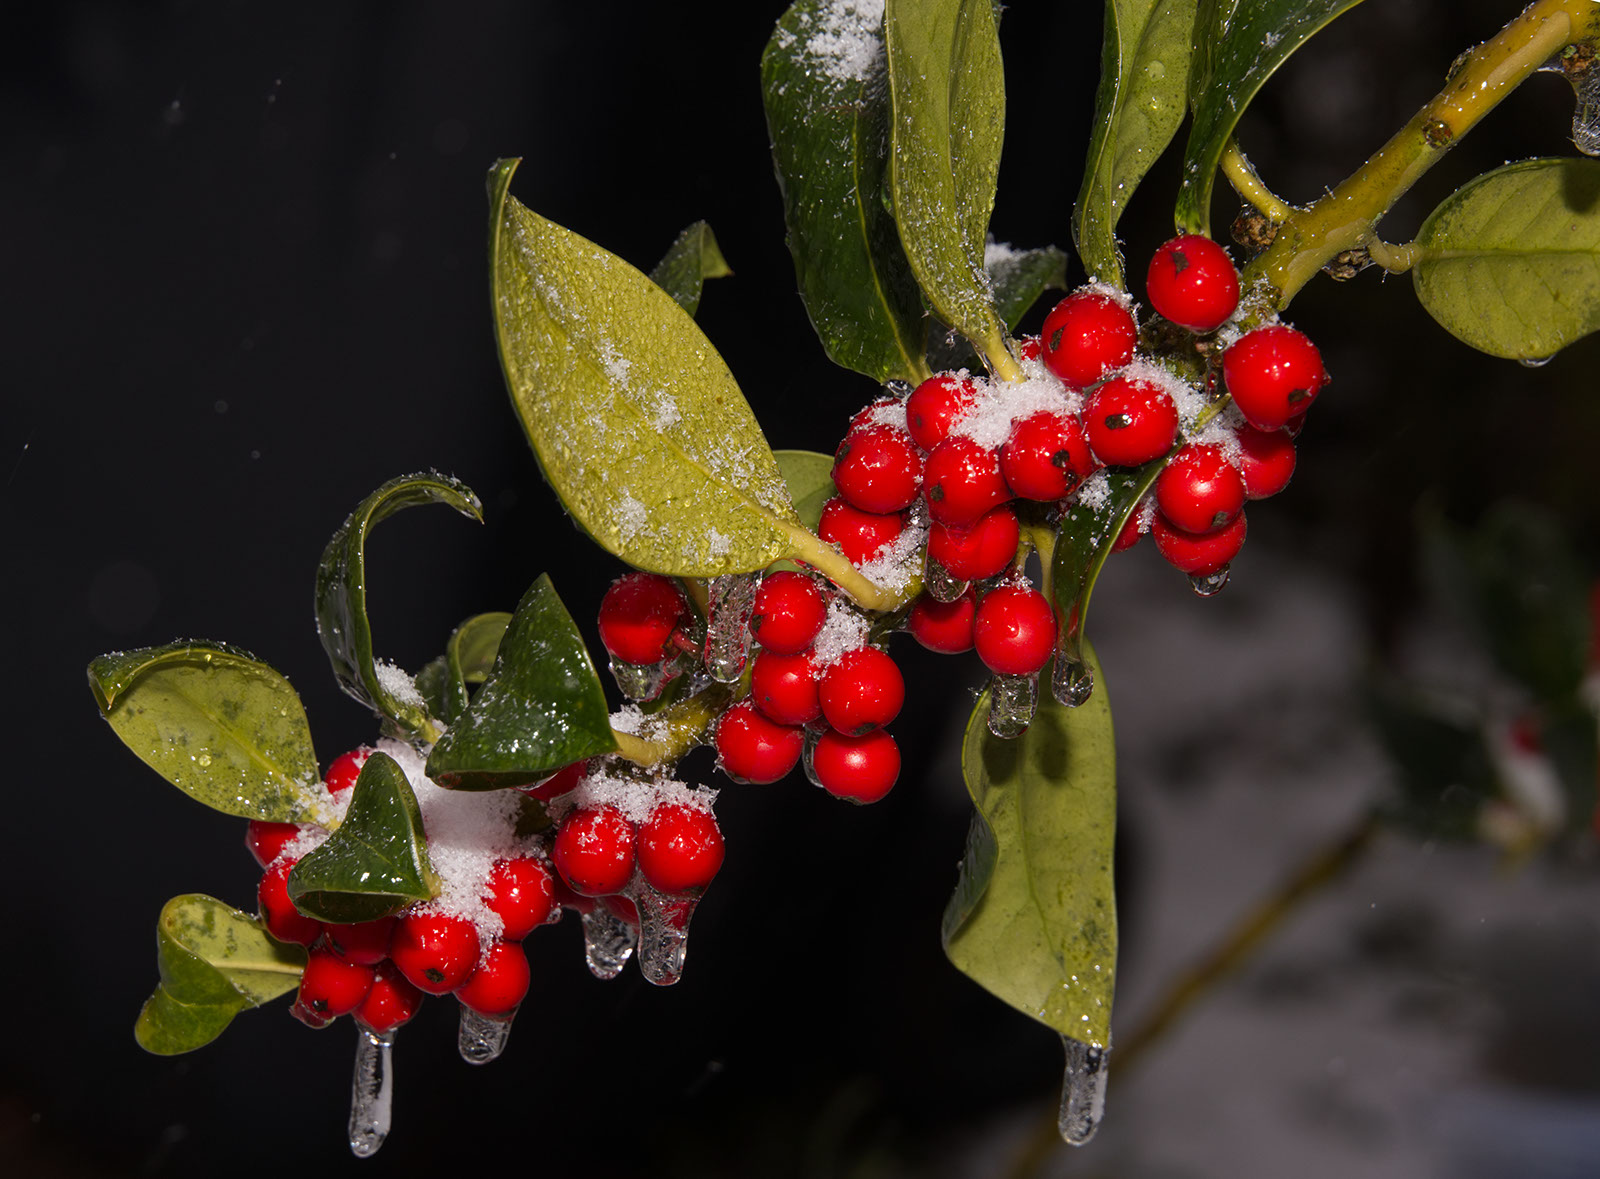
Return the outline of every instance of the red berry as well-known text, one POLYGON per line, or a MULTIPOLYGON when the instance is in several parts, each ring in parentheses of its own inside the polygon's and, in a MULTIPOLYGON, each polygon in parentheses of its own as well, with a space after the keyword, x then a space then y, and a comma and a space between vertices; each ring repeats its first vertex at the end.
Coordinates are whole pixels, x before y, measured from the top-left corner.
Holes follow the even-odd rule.
POLYGON ((551 874, 541 861, 528 855, 496 860, 489 874, 487 907, 502 920, 501 938, 511 941, 519 941, 557 914, 555 896, 551 874))
POLYGON ((1177 409, 1168 393, 1151 382, 1118 376, 1100 386, 1090 398, 1084 413, 1089 444, 1100 462, 1117 466, 1139 466, 1166 453, 1176 440, 1179 422, 1177 409))
POLYGON ((342 795, 353 788, 361 770, 373 750, 367 747, 361 747, 337 757, 330 766, 324 780, 329 791, 336 796, 342 795))
POLYGON ((321 935, 323 927, 321 922, 300 913, 290 900, 287 889, 287 878, 297 860, 285 857, 276 861, 265 871, 258 888, 259 911, 263 923, 268 932, 279 941, 309 946, 321 935))
POLYGON ((875 729, 855 738, 831 729, 821 735, 813 749, 812 769, 825 790, 835 796, 861 804, 876 802, 884 797, 895 784, 901 765, 901 756, 893 737, 884 729, 875 729))
POLYGON ((587 769, 587 761, 581 761, 567 766, 537 784, 520 788, 523 793, 541 801, 550 801, 572 790, 580 783, 587 769))
POLYGON ((480 953, 479 934, 473 923, 463 918, 439 913, 412 911, 401 916, 390 945, 390 958, 407 980, 422 991, 431 994, 443 994, 453 990, 466 980, 476 966, 480 953))
POLYGON ((602 643, 614 658, 634 665, 650 665, 660 662, 667 654, 672 634, 687 609, 685 599, 676 584, 668 577, 635 571, 625 575, 613 583, 604 596, 599 610, 598 623, 602 643))
POLYGON ((1018 341, 1017 354, 1019 359, 1023 361, 1033 361, 1042 362, 1043 356, 1043 342, 1041 337, 1026 337, 1018 341))
POLYGON ((387 958, 392 937, 398 919, 395 915, 355 924, 327 924, 324 929, 324 941, 331 951, 348 962, 364 965, 375 965, 387 958))
POLYGON ((1196 533, 1211 532, 1221 528, 1238 515, 1245 503, 1245 485, 1238 471, 1230 465, 1219 448, 1211 445, 1190 444, 1182 447, 1161 472, 1156 482, 1155 491, 1158 507, 1170 523, 1183 530, 1196 533))
POLYGON ((799 761, 804 745, 803 731, 797 726, 779 724, 762 715, 751 701, 745 700, 729 709, 723 716, 718 726, 715 738, 720 767, 730 777, 742 782, 760 784, 775 782, 787 775, 799 761))
POLYGON ((301 828, 298 824, 251 820, 247 826, 245 844, 258 864, 263 868, 270 866, 282 853, 285 847, 299 835, 301 828))
POLYGON ((925 468, 925 493, 931 517, 939 523, 959 527, 973 523, 986 512, 1013 497, 1001 473, 998 455, 969 437, 956 434, 939 443, 928 456, 925 468))
POLYGON ((930 451, 947 437, 952 426, 963 417, 974 404, 978 392, 972 380, 952 374, 940 374, 926 380, 915 389, 906 402, 907 426, 914 441, 925 451, 930 451))
POLYGON ((619 891, 631 878, 634 865, 635 827, 615 806, 603 806, 578 809, 566 817, 556 835, 552 855, 556 868, 575 891, 590 896, 600 896, 619 891))
POLYGON ((1009 505, 1001 505, 984 514, 978 521, 963 530, 935 523, 930 526, 927 555, 958 580, 978 580, 996 575, 1008 566, 1016 556, 1020 535, 1020 527, 1016 513, 1009 505))
POLYGON ((1137 545, 1144 535, 1141 527, 1143 514, 1142 505, 1138 505, 1130 514, 1112 545, 1111 552, 1122 552, 1137 545))
POLYGON ((1224 352, 1222 360, 1223 376, 1227 390, 1249 423, 1260 430, 1276 430, 1308 409, 1327 379, 1320 354, 1308 337, 1292 327, 1280 324, 1259 328, 1244 335, 1224 352))
POLYGON ((376 975, 373 965, 353 963, 328 950, 318 948, 311 951, 301 978, 296 1008, 308 1009, 318 1020, 313 1026, 320 1026, 330 1020, 355 1011, 367 997, 373 986, 376 975))
POLYGON ((779 655, 767 650, 757 655, 751 669, 750 700, 766 718, 781 725, 802 725, 821 716, 821 705, 818 695, 818 675, 813 656, 809 651, 793 655, 779 655))
POLYGON ((753 637, 768 651, 782 655, 792 655, 808 649, 826 620, 827 605, 821 590, 811 578, 797 571, 782 570, 767 575, 762 581, 755 598, 749 627, 753 637))
POLYGON ((919 596, 913 604, 907 618, 907 629, 916 640, 927 649, 943 654, 959 654, 971 649, 973 645, 973 626, 976 604, 975 592, 969 587, 960 597, 949 603, 940 602, 925 593, 919 596))
POLYGON ((1073 415, 1043 409, 1016 422, 1000 454, 1001 471, 1006 483, 1016 495, 1032 500, 1046 502, 1064 498, 1096 468, 1082 422, 1073 415))
POLYGON ((420 1007, 423 997, 421 992, 401 975, 392 962, 388 961, 376 965, 373 984, 366 997, 352 1014, 357 1022, 373 1032, 382 1033, 390 1031, 410 1021, 420 1007))
POLYGON ((980 658, 991 671, 1003 675, 1030 675, 1040 670, 1050 657, 1057 637, 1057 625, 1053 609, 1043 595, 1026 586, 1002 586, 991 591, 978 602, 974 623, 974 643, 980 658))
POLYGON ((841 495, 852 505, 864 511, 885 514, 905 509, 914 502, 921 487, 923 458, 909 434, 892 426, 867 426, 847 434, 837 450, 832 473, 833 480, 841 495))
POLYGON ((1124 304, 1106 293, 1090 290, 1081 290, 1065 297, 1047 316, 1041 330, 1044 364, 1065 383, 1076 388, 1086 388, 1106 374, 1131 362, 1137 338, 1137 326, 1131 313, 1124 304))
POLYGON ((1219 531, 1206 534, 1197 534, 1178 530, 1158 514, 1152 524, 1152 532, 1157 548, 1166 560, 1180 570, 1193 576, 1206 576, 1220 571, 1235 558, 1246 537, 1246 516, 1241 512, 1232 522, 1219 531))
POLYGON ((859 566, 868 563, 899 536, 905 527, 905 518, 899 514, 883 515, 865 512, 852 506, 839 496, 825 502, 817 533, 822 540, 837 545, 851 563, 859 566))
POLYGON ((1259 500, 1278 494, 1287 486, 1296 466, 1296 450, 1292 439, 1285 430, 1261 431, 1249 426, 1241 426, 1237 432, 1240 456, 1239 467, 1248 500, 1259 500))
POLYGON ((891 396, 880 396, 864 407, 853 416, 846 430, 846 434, 875 425, 884 424, 878 417, 882 412, 899 404, 898 398, 891 396))
POLYGON ((515 941, 497 940, 492 944, 468 979, 455 989, 455 996, 462 1005, 480 1014, 493 1017, 510 1015, 526 996, 530 982, 530 972, 525 950, 515 941))
MULTIPOLYGON (((558 873, 553 875, 551 881, 553 894, 557 905, 561 910, 570 909, 581 914, 590 913, 594 908, 596 903, 593 898, 583 896, 573 891, 558 873)), ((559 915, 553 915, 552 920, 559 920, 559 915)))
POLYGON ((665 804, 656 807, 640 831, 638 856, 640 869, 647 882, 661 893, 672 895, 689 894, 705 888, 719 870, 724 858, 724 840, 714 817, 709 811, 680 804, 665 804))
POLYGON ((905 692, 903 677, 894 660, 885 652, 873 646, 845 652, 823 674, 818 690, 823 715, 834 729, 850 735, 859 735, 892 721, 902 708, 905 692))
POLYGON ((1151 306, 1161 315, 1175 324, 1200 333, 1212 332, 1227 320, 1237 307, 1240 290, 1237 272, 1224 247, 1201 235, 1183 235, 1167 242, 1158 249, 1151 261, 1147 277, 1147 293, 1151 306))

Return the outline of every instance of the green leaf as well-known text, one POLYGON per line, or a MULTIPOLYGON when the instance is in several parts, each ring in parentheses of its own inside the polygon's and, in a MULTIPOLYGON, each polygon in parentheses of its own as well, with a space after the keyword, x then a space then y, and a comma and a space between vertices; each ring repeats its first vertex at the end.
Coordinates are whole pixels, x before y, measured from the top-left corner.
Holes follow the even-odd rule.
POLYGON ((1101 72, 1087 166, 1074 213, 1074 239, 1087 274, 1123 289, 1126 285, 1115 235, 1116 222, 1141 181, 1174 137, 1185 115, 1197 0, 1106 0, 1101 72))
POLYGON ((1049 246, 1027 249, 1016 249, 991 243, 986 249, 986 269, 993 292, 997 312, 1008 329, 1014 329, 1021 319, 1046 290, 1065 290, 1067 254, 1056 246, 1049 246))
POLYGON ((1107 469, 1104 473, 1110 491, 1093 506, 1075 501, 1064 515, 1057 534, 1052 560, 1051 584, 1061 628, 1057 653, 1074 664, 1088 666, 1084 650, 1084 630, 1089 602, 1095 582, 1119 534, 1142 497, 1150 490, 1166 461, 1165 456, 1137 469, 1107 469))
POLYGON ((1481 718, 1441 700, 1431 699, 1396 682, 1380 678, 1368 687, 1366 705, 1376 733, 1396 767, 1399 798, 1387 809, 1390 820, 1424 837, 1471 841, 1478 838, 1480 813, 1485 803, 1497 794, 1496 774, 1483 733, 1481 718))
POLYGON ((119 737, 148 765, 195 799, 228 815, 279 822, 310 822, 319 819, 320 777, 305 711, 296 693, 280 674, 245 651, 223 644, 194 641, 107 655, 94 660, 88 668, 89 683, 101 711, 119 737))
POLYGON ((190 1051, 212 1041, 240 1010, 256 1006, 296 988, 308 957, 305 948, 272 939, 256 918, 200 893, 171 898, 163 908, 157 925, 157 949, 160 984, 139 1015, 134 1032, 139 1045, 151 1053, 169 1055, 190 1051))
POLYGON ((774 452, 802 525, 813 532, 818 528, 823 505, 837 492, 831 476, 835 458, 825 454, 801 450, 779 450, 774 452))
POLYGON ((1181 230, 1209 234, 1211 195, 1219 162, 1241 115, 1264 83, 1292 53, 1337 16, 1355 6, 1361 0, 1200 0, 1194 31, 1194 54, 1188 86, 1193 119, 1185 151, 1183 179, 1176 206, 1176 223, 1181 230))
POLYGON ((429 900, 439 892, 439 882, 430 863, 419 805, 404 771, 390 755, 376 751, 367 758, 354 785, 351 800, 343 821, 321 845, 301 858, 290 871, 287 883, 288 895, 300 912, 318 920, 345 924, 371 921, 397 912, 412 902, 429 900))
POLYGON ((491 612, 469 618, 453 631, 446 645, 446 653, 428 664, 416 677, 417 687, 427 701, 430 712, 452 725, 470 704, 469 684, 482 684, 492 666, 503 636, 512 616, 504 612, 491 612))
POLYGON ((616 750, 604 693, 579 631, 546 576, 542 574, 520 602, 501 643, 493 668, 467 711, 436 744, 427 763, 427 776, 443 787, 485 791, 531 783, 580 760, 616 750))
POLYGON ((771 451, 731 374, 692 318, 646 276, 607 252, 521 206, 506 193, 517 161, 500 161, 490 173, 491 267, 500 356, 515 407, 547 479, 574 520, 605 549, 637 568, 678 576, 707 577, 759 569, 790 553, 799 525, 771 451))
POLYGON ((887 71, 880 26, 865 20, 858 10, 826 0, 798 0, 780 18, 762 56, 761 73, 766 118, 800 292, 810 319, 829 358, 842 366, 882 382, 895 378, 917 383, 930 374, 922 358, 922 300, 886 200, 889 123, 887 71))
POLYGON ((1600 160, 1566 158, 1531 160, 1508 165, 1471 180, 1439 205, 1424 223, 1415 245, 1419 253, 1412 272, 1417 296, 1431 316, 1460 341, 1498 357, 1532 360, 1547 358, 1574 341, 1600 329, 1600 160))
POLYGON ((892 103, 890 175, 895 215, 906 256, 921 288, 939 317, 988 354, 1004 348, 1004 334, 984 267, 985 242, 992 208, 1004 129, 1004 79, 992 0, 888 0, 885 11, 885 35, 892 103))
POLYGON ((1002 1000, 1065 1035, 1094 1047, 1108 1047, 1116 966, 1117 928, 1112 866, 1116 811, 1114 746, 1109 705, 1103 686, 1086 704, 1069 710, 1045 692, 1028 732, 1013 740, 996 739, 987 729, 988 695, 980 699, 969 720, 963 750, 963 772, 976 809, 957 886, 943 918, 944 948, 953 964, 1002 1000))
POLYGON ((704 280, 729 276, 733 273, 722 254, 715 236, 707 222, 700 220, 683 230, 651 273, 649 278, 665 291, 691 316, 697 313, 704 280))
POLYGON ((402 674, 381 677, 375 664, 366 601, 365 543, 372 527, 404 508, 441 502, 481 523, 483 507, 467 485, 436 472, 398 477, 387 482, 362 501, 335 533, 324 550, 316 580, 316 614, 319 634, 339 682, 345 692, 396 723, 404 732, 432 740, 439 734, 421 694, 407 684, 402 674))

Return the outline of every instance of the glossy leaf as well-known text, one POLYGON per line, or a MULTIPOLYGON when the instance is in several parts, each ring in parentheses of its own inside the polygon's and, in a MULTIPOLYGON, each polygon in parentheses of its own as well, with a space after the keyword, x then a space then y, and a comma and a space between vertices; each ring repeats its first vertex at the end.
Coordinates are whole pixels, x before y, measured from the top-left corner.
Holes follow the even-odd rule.
POLYGON ((501 643, 494 666, 466 712, 435 745, 427 763, 427 777, 447 788, 482 790, 529 784, 582 759, 616 750, 604 692, 578 630, 545 574, 541 575, 520 602, 501 643))
POLYGON ((729 276, 732 272, 708 223, 702 220, 692 224, 680 234, 650 274, 650 279, 665 291, 691 316, 696 315, 702 292, 704 280, 729 276))
POLYGON ((1531 160, 1508 165, 1474 179, 1446 199, 1426 220, 1415 243, 1419 254, 1412 272, 1417 295, 1428 313, 1455 337, 1475 348, 1499 357, 1535 360, 1548 357, 1578 339, 1600 329, 1600 160, 1570 158, 1531 160))
POLYGON ((399 675, 380 675, 374 659, 372 636, 367 614, 365 547, 371 529, 401 509, 432 503, 444 504, 481 523, 483 506, 465 483, 434 472, 393 478, 364 499, 333 535, 324 551, 316 578, 316 614, 319 634, 339 682, 345 692, 396 723, 406 733, 433 740, 438 731, 428 713, 425 699, 399 675))
POLYGON ((1075 663, 1084 663, 1084 630, 1090 597, 1096 581, 1116 539, 1142 497, 1150 490, 1166 461, 1164 457, 1136 469, 1106 469, 1103 473, 1110 489, 1094 507, 1076 501, 1065 514, 1058 530, 1052 561, 1052 587, 1061 629, 1057 654, 1075 663))
POLYGON ((922 299, 887 204, 889 127, 887 68, 880 23, 866 19, 867 4, 852 9, 830 0, 798 0, 779 19, 761 61, 763 98, 777 176, 783 196, 789 246, 805 308, 829 358, 881 383, 894 377, 916 383, 929 374, 922 356, 922 299))
POLYGON ((469 685, 482 683, 491 668, 500 643, 511 617, 507 612, 491 612, 469 618, 453 631, 446 645, 446 653, 428 664, 416 677, 417 688, 427 700, 430 712, 452 725, 470 704, 469 685))
POLYGON ((1186 113, 1197 0, 1106 0, 1100 82, 1085 175, 1074 212, 1074 239, 1085 270, 1091 276, 1120 287, 1126 287, 1115 231, 1117 221, 1141 181, 1174 137, 1186 113))
MULTIPOLYGON (((1057 1031, 1096 1048, 1108 1046, 1116 967, 1117 927, 1112 867, 1116 811, 1114 746, 1109 706, 1103 685, 1086 704, 1070 710, 1043 692, 1037 715, 1026 733, 1012 741, 995 738, 987 728, 988 694, 980 699, 969 720, 963 750, 963 772, 976 809, 957 886, 943 918, 944 950, 954 965, 1001 999, 1057 1031)), ((1092 651, 1085 652, 1099 679, 1092 651)))
POLYGON ((507 192, 516 161, 502 161, 491 171, 491 266, 500 356, 513 402, 546 477, 575 521, 605 549, 637 568, 678 576, 705 577, 756 570, 789 553, 798 524, 775 460, 732 375, 693 320, 666 293, 627 263, 518 204, 507 192))
POLYGON ((1176 207, 1176 224, 1186 232, 1210 233, 1210 202, 1219 162, 1241 115, 1264 83, 1292 53, 1337 16, 1355 6, 1361 0, 1200 0, 1194 31, 1194 54, 1188 86, 1193 119, 1185 151, 1183 179, 1176 207))
POLYGON ((232 816, 281 822, 307 822, 319 819, 320 777, 305 711, 295 691, 279 673, 243 650, 223 644, 194 641, 118 653, 95 659, 88 668, 89 683, 102 713, 119 737, 147 764, 194 799, 232 816))
POLYGON ((986 248, 986 268, 998 314, 1008 329, 1013 329, 1027 312, 1047 290, 1065 290, 1067 254, 1054 245, 1021 250, 992 243, 986 248))
POLYGON ((1423 837, 1468 841, 1478 838, 1481 809, 1497 792, 1495 773, 1479 717, 1464 715, 1460 705, 1430 698, 1393 681, 1378 680, 1369 686, 1366 703, 1375 734, 1386 749, 1396 769, 1397 798, 1386 809, 1390 820, 1423 837))
POLYGON ((290 871, 287 883, 289 897, 301 913, 319 920, 338 923, 368 922, 397 912, 412 902, 429 900, 438 893, 439 883, 429 860, 420 807, 404 771, 390 755, 376 751, 367 758, 356 781, 344 820, 321 845, 301 858, 290 871))
POLYGON ((803 525, 814 532, 818 527, 823 506, 837 491, 832 479, 833 457, 822 453, 799 450, 777 450, 775 454, 796 510, 803 525))
POLYGON ((169 1055, 190 1051, 214 1040, 238 1012, 296 989, 308 956, 303 946, 281 943, 270 936, 256 919, 210 897, 188 893, 171 899, 163 908, 157 925, 157 952, 160 983, 140 1013, 134 1029, 137 1042, 150 1053, 169 1055))
POLYGON ((885 10, 885 37, 892 102, 890 184, 901 242, 920 287, 940 318, 985 352, 1003 348, 1003 330, 985 270, 984 254, 1004 131, 1004 80, 994 10, 990 0, 888 0, 885 10))

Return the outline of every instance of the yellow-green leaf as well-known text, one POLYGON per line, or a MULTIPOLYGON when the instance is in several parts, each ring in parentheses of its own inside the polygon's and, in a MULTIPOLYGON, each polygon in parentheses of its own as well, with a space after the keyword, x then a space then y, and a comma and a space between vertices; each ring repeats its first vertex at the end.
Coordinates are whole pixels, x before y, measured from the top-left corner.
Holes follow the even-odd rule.
POLYGON ((1533 360, 1549 357, 1572 342, 1600 329, 1600 161, 1576 158, 1529 160, 1505 166, 1472 180, 1445 200, 1429 217, 1419 233, 1413 279, 1420 302, 1445 329, 1468 345, 1499 357, 1533 360))
POLYGON ((574 520, 605 549, 638 568, 677 576, 708 577, 760 569, 790 552, 799 525, 772 452, 727 366, 688 314, 648 277, 610 253, 523 207, 507 192, 517 161, 500 161, 490 173, 491 269, 500 355, 511 397, 545 476, 574 520))
POLYGON ((797 512, 804 526, 814 532, 818 527, 823 506, 837 491, 832 480, 833 457, 822 453, 799 450, 777 450, 775 454, 797 512))
POLYGON ((648 277, 666 292, 691 316, 696 315, 705 279, 730 276, 732 272, 708 223, 702 220, 693 223, 680 233, 648 277))

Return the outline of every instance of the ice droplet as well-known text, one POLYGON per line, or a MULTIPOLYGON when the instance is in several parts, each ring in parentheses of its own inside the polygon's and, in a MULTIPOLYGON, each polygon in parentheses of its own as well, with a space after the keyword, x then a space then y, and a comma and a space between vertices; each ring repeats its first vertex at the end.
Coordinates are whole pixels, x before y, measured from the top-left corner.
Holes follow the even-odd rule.
POLYGON ((647 886, 639 888, 633 897, 640 916, 638 950, 640 970, 648 982, 660 986, 673 985, 680 980, 685 959, 689 924, 697 902, 694 898, 663 896, 647 886))
POLYGON ((992 734, 1003 739, 1017 738, 1026 732, 1034 717, 1037 706, 1037 675, 997 675, 991 678, 990 710, 987 724, 992 734))
MULTIPOLYGON (((1550 363, 1554 356, 1548 356, 1519 359, 1518 363, 1526 368, 1533 369, 1541 368, 1550 363)), ((1594 152, 1588 154, 1600 154, 1600 147, 1594 152)), ((1599 130, 1596 134, 1600 134, 1599 130)))
POLYGON ((361 1158, 373 1156, 383 1144, 391 1127, 393 1088, 392 1054, 394 1031, 376 1032, 357 1024, 357 1042, 352 1080, 348 1138, 352 1153, 361 1158))
POLYGON ((1572 127, 1572 138, 1579 151, 1590 156, 1600 156, 1600 66, 1591 65, 1585 74, 1577 91, 1572 127))
POLYGON ((1093 1138, 1104 1115, 1109 1048, 1095 1047, 1063 1035, 1062 1041, 1066 1059, 1058 1125, 1063 1141, 1074 1146, 1083 1146, 1093 1138))
POLYGON ((1090 699, 1094 686, 1093 670, 1085 663, 1058 653, 1052 675, 1052 694, 1058 702, 1070 708, 1080 707, 1090 699))
POLYGON ((581 918, 585 941, 585 956, 588 967, 597 978, 610 979, 618 975, 633 952, 637 939, 637 929, 602 906, 597 904, 590 912, 583 913, 581 918))
POLYGON ((807 777, 813 786, 824 788, 822 782, 817 774, 814 763, 814 755, 822 730, 809 727, 805 730, 802 754, 802 766, 807 777))
POLYGON ((610 671, 619 689, 627 699, 638 701, 650 701, 659 696, 673 670, 673 660, 666 660, 650 665, 642 665, 623 662, 613 657, 609 662, 610 671))
POLYGON ((1225 566, 1208 574, 1190 574, 1189 579, 1191 588, 1196 595, 1202 597, 1210 597, 1220 592, 1227 584, 1229 577, 1229 568, 1225 566))
POLYGON ((937 601, 944 603, 953 602, 962 596, 968 586, 968 582, 954 578, 939 561, 929 556, 926 561, 924 579, 924 589, 937 601))
POLYGON ((710 580, 705 657, 706 671, 717 681, 730 682, 738 679, 744 668, 751 640, 749 624, 759 583, 758 576, 746 573, 721 576, 710 580))
POLYGON ((476 1065, 486 1064, 498 1058, 506 1048, 512 1024, 512 1016, 487 1016, 461 1004, 458 1031, 458 1051, 464 1061, 476 1065))

